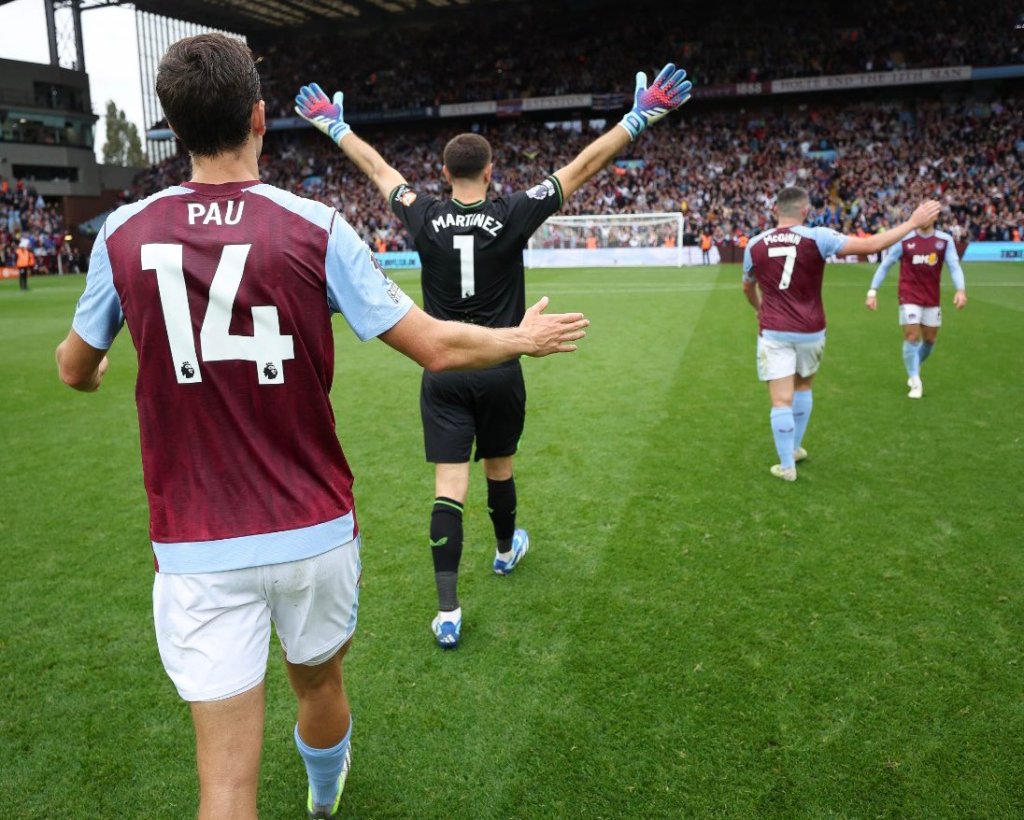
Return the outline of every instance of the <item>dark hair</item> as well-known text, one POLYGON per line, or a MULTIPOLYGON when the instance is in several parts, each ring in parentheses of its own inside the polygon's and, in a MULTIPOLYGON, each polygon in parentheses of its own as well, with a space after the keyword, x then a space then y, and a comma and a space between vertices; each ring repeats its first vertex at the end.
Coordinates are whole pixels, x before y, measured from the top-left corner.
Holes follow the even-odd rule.
POLYGON ((481 136, 471 133, 463 133, 450 140, 445 147, 443 154, 443 161, 452 177, 462 179, 471 179, 480 175, 491 161, 491 148, 487 140, 481 136))
POLYGON ((791 186, 783 189, 776 195, 776 206, 779 211, 788 215, 797 215, 800 208, 809 203, 809 198, 808 193, 805 189, 795 186, 791 186))
POLYGON ((261 99, 259 76, 249 47, 242 41, 215 32, 184 38, 171 45, 159 64, 156 81, 156 91, 170 126, 189 152, 201 156, 212 156, 238 148, 245 142, 251 132, 252 107, 261 99))

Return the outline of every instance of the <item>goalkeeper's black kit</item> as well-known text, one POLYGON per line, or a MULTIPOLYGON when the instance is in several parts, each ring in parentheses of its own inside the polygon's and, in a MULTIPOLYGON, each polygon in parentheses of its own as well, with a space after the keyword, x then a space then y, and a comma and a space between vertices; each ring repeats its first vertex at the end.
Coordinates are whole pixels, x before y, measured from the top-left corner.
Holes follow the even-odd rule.
MULTIPOLYGON (((421 260, 423 307, 430 316, 494 327, 518 326, 525 312, 523 251, 535 230, 563 204, 561 186, 553 175, 535 187, 504 197, 467 204, 420 193, 404 183, 388 196, 392 211, 400 218, 411 235, 421 260)), ((525 389, 517 360, 487 370, 470 373, 424 373, 420 396, 427 460, 436 463, 460 463, 469 461, 473 438, 477 439, 476 459, 512 455, 516 451, 525 416, 525 389)))

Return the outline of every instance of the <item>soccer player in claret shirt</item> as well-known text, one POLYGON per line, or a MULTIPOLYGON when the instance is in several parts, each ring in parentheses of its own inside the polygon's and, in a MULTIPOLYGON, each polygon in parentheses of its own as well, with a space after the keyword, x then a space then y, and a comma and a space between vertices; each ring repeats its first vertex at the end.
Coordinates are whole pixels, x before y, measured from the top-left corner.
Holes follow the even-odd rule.
MULTIPOLYGON (((360 339, 378 338, 428 369, 486 367, 520 356, 572 351, 587 323, 580 314, 544 315, 545 299, 529 309, 519 327, 489 329, 430 318, 387 278, 367 247, 336 210, 259 182, 258 162, 267 125, 258 74, 247 45, 217 33, 183 39, 172 45, 160 63, 155 87, 171 127, 192 156, 192 179, 113 212, 95 242, 86 285, 68 335, 56 350, 60 378, 83 392, 97 390, 109 365, 105 353, 126 322, 139 356, 136 392, 152 546, 155 555, 154 618, 161 660, 182 698, 190 702, 195 729, 202 818, 254 818, 265 706, 263 689, 272 621, 281 641, 299 709, 294 739, 307 770, 309 817, 335 817, 349 764, 350 712, 342 680, 342 661, 356 626, 360 562, 351 473, 337 438, 329 395, 335 370, 331 315, 340 312, 360 339)), ((347 392, 347 403, 357 407, 359 396, 347 392)))
MULTIPOLYGON (((432 316, 498 328, 515 324, 523 314, 525 286, 522 252, 532 234, 562 203, 633 141, 647 127, 687 101, 691 87, 683 71, 668 63, 648 89, 645 73, 637 73, 633 107, 619 124, 588 145, 574 160, 529 190, 490 200, 492 148, 482 136, 468 133, 456 136, 445 146, 443 174, 453 191, 446 201, 416 190, 343 120, 343 93, 336 92, 332 101, 315 83, 302 88, 296 98, 296 111, 333 140, 382 193, 413 238, 422 262, 423 309, 432 316)), ((516 527, 517 492, 512 464, 524 425, 526 394, 521 367, 515 360, 486 372, 470 374, 423 374, 421 390, 421 410, 427 461, 435 464, 435 496, 429 529, 439 606, 431 627, 438 645, 446 649, 456 648, 461 636, 462 611, 456 588, 463 543, 463 511, 468 491, 472 445, 476 441, 475 459, 483 459, 487 485, 487 501, 496 539, 495 574, 508 575, 530 548, 526 530, 516 527)))
POLYGON ((908 378, 908 398, 919 399, 923 394, 923 385, 920 375, 920 367, 933 350, 942 318, 940 304, 940 282, 943 263, 947 266, 955 288, 953 303, 958 310, 966 306, 967 300, 964 276, 953 237, 948 233, 934 229, 934 221, 913 232, 890 249, 874 274, 866 299, 866 306, 873 311, 877 309, 877 293, 892 265, 900 261, 898 284, 899 318, 904 338, 902 352, 908 378))
POLYGON ((770 421, 779 463, 771 467, 771 474, 787 481, 796 481, 796 462, 808 457, 802 444, 813 406, 812 384, 824 353, 826 324, 821 292, 826 259, 836 254, 863 255, 880 252, 913 231, 931 223, 941 208, 937 202, 923 202, 908 220, 887 231, 864 238, 843 235, 829 228, 804 226, 811 205, 806 190, 790 186, 780 191, 776 198, 777 226, 754 237, 745 250, 743 268, 743 291, 758 315, 757 367, 759 379, 768 383, 771 406, 770 421))

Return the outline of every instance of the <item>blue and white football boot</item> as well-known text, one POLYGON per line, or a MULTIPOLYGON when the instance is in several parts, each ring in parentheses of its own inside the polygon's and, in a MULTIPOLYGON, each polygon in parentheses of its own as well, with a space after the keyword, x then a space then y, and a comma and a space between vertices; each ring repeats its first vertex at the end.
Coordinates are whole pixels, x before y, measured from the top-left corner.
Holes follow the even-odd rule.
POLYGON ((439 646, 445 650, 457 648, 460 638, 462 618, 461 607, 449 612, 439 612, 432 622, 432 630, 439 646))
POLYGON ((493 564, 493 569, 496 574, 503 575, 509 575, 526 554, 529 549, 529 537, 525 529, 516 529, 513 535, 511 549, 511 557, 503 559, 499 555, 495 557, 493 564))

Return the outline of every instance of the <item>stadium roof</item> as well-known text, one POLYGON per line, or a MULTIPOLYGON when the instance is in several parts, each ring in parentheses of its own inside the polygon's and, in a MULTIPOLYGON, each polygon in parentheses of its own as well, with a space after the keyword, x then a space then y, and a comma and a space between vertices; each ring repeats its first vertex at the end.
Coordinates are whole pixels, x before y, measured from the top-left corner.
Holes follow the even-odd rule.
MULTIPOLYGON (((212 28, 220 29, 246 35, 265 33, 272 30, 314 28, 341 22, 359 22, 370 26, 422 19, 433 14, 462 9, 479 9, 491 5, 507 5, 521 0, 78 0, 83 11, 117 5, 131 6, 143 11, 212 28)), ((55 0, 58 7, 71 5, 72 0, 55 0)), ((13 0, 0 0, 1 6, 13 0)))

